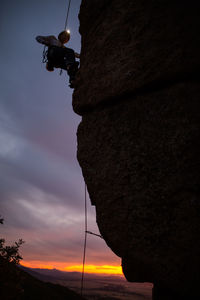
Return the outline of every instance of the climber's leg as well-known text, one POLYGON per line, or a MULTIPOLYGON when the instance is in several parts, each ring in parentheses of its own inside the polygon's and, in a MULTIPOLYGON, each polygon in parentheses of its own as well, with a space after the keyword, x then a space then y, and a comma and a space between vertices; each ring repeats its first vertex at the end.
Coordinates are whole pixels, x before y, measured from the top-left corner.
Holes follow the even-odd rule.
POLYGON ((79 64, 80 63, 76 62, 73 64, 69 64, 67 67, 67 72, 69 76, 69 84, 71 85, 68 85, 72 88, 74 88, 74 82, 76 74, 78 70, 78 66, 79 64))
POLYGON ((52 71, 54 71, 54 69, 53 65, 48 62, 46 64, 46 69, 51 72, 52 71))

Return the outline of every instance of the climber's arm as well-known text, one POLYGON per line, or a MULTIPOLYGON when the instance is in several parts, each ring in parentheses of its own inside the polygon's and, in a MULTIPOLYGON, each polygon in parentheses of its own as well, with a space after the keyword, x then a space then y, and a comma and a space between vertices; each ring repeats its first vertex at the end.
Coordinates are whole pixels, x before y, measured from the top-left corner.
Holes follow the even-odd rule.
POLYGON ((36 38, 37 42, 38 42, 47 46, 49 46, 54 45, 57 41, 56 37, 54 36, 37 36, 36 38))

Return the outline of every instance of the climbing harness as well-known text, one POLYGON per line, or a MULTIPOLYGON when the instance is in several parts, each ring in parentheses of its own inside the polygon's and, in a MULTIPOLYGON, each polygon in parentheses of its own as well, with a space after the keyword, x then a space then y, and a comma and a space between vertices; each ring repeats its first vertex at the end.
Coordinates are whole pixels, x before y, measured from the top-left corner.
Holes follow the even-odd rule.
POLYGON ((83 257, 82 269, 81 286, 81 296, 83 296, 83 285, 84 281, 85 265, 86 254, 87 240, 87 235, 89 234, 99 237, 103 239, 103 237, 101 235, 94 233, 90 231, 88 231, 88 226, 87 209, 87 187, 85 183, 85 194, 84 192, 85 196, 84 198, 85 202, 84 200, 85 206, 85 229, 84 240, 83 257))
MULTIPOLYGON (((42 55, 42 63, 47 63, 48 61, 48 52, 49 50, 47 46, 45 44, 44 47, 42 55)), ((63 70, 61 67, 59 74, 60 75, 62 75, 63 71, 63 70)))
POLYGON ((48 59, 47 57, 48 53, 48 48, 45 44, 44 47, 42 57, 42 63, 47 63, 48 59))

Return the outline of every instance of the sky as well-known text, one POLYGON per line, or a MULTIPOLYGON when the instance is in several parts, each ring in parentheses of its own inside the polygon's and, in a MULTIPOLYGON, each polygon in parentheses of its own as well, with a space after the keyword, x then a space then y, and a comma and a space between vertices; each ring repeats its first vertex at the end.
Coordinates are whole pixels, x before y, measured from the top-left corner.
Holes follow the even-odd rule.
MULTIPOLYGON (((73 90, 68 87, 68 78, 66 74, 59 75, 59 70, 52 72, 47 72, 42 61, 43 46, 34 40, 37 35, 56 35, 64 29, 68 0, 37 0, 33 1, 25 0, 12 1, 2 0, 0 14, 0 34, 1 38, 0 57, 0 153, 0 214, 4 219, 4 224, 0 229, 1 236, 10 244, 21 238, 26 242, 21 248, 21 253, 23 257, 23 264, 30 267, 55 268, 62 270, 81 271, 84 234, 84 182, 81 170, 76 158, 76 131, 81 118, 72 111, 72 94, 73 90)), ((121 273, 120 259, 111 252, 102 239, 92 236, 88 236, 86 267, 86 272, 121 273)), ((71 34, 71 39, 67 46, 79 53, 81 49, 81 38, 78 31, 79 25, 78 15, 81 0, 72 0, 68 23, 71 34)), ((88 216, 89 230, 98 233, 95 214, 95 208, 91 206, 88 199, 88 216)))

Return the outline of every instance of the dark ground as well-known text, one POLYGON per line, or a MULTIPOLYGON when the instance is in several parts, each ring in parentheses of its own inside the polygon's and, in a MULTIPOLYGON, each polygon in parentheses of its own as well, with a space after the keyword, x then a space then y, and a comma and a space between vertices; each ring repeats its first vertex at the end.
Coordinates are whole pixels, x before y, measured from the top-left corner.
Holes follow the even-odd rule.
POLYGON ((44 282, 37 279, 23 270, 11 263, 9 263, 4 259, 0 257, 0 299, 5 300, 59 300, 68 300, 78 300, 84 299, 74 292, 63 286, 56 284, 44 282))

